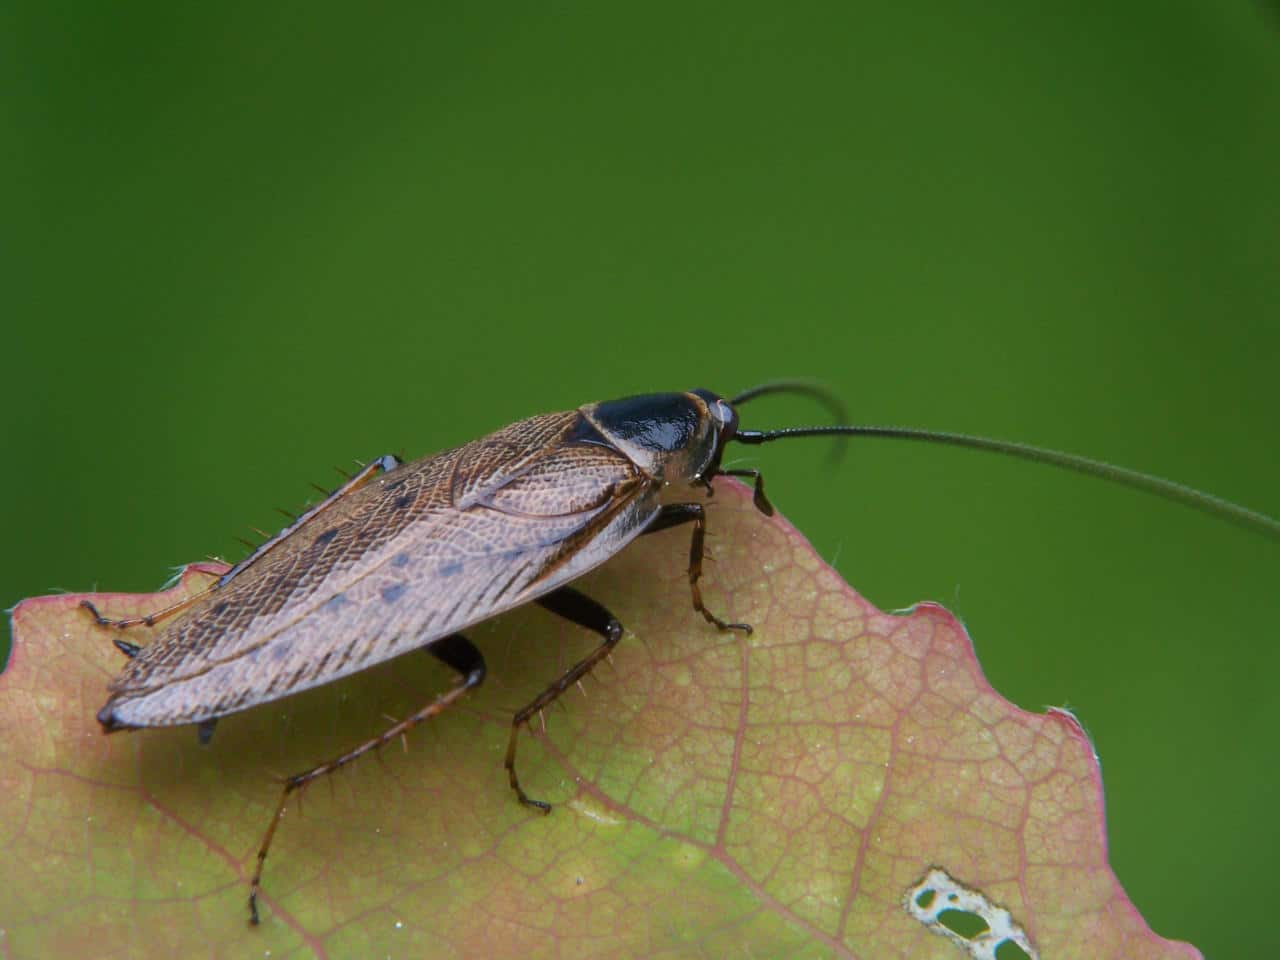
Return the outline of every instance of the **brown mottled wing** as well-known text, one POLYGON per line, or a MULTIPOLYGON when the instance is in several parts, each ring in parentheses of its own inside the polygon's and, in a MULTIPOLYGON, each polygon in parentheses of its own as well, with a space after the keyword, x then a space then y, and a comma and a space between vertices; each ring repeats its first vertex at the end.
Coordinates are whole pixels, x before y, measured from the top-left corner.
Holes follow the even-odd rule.
POLYGON ((110 698, 99 717, 117 726, 166 726, 217 717, 340 678, 460 630, 544 594, 600 564, 641 532, 658 509, 657 484, 617 450, 598 442, 576 411, 530 418, 468 445, 399 467, 340 499, 235 577, 179 615, 131 661, 110 686, 110 698))

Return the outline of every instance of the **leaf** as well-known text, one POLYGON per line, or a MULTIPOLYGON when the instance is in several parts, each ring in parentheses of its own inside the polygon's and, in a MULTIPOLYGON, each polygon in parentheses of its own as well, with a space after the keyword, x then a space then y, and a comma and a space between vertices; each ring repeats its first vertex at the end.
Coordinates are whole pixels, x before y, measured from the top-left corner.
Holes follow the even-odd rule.
MULTIPOLYGON (((266 866, 260 928, 248 927, 245 899, 256 850, 278 797, 277 779, 341 752, 426 702, 453 680, 431 657, 411 655, 350 679, 223 719, 210 746, 200 747, 192 727, 103 735, 93 717, 122 658, 72 595, 26 600, 13 610, 14 650, 0 682, 0 953, 9 958, 69 956, 612 956, 962 957, 965 953, 935 919, 946 904, 988 919, 994 939, 967 943, 976 956, 993 956, 1001 936, 1030 938, 998 957, 1197 957, 1195 949, 1155 937, 1125 895, 1107 863, 1099 770, 1086 735, 1067 713, 1026 714, 993 692, 980 673, 970 641, 950 613, 927 603, 902 616, 879 613, 839 579, 786 521, 759 516, 739 484, 722 484, 711 505, 705 596, 715 611, 754 623, 754 635, 719 634, 691 610, 685 571, 687 533, 678 530, 644 538, 582 584, 629 628, 612 661, 547 713, 547 734, 522 732, 518 764, 526 790, 556 804, 547 818, 519 806, 501 767, 511 715, 595 641, 539 609, 524 609, 471 632, 490 663, 487 684, 460 707, 420 726, 406 740, 313 785, 288 809, 266 866)), ((163 595, 94 595, 109 617, 155 610, 224 569, 205 564, 188 567, 177 587, 163 595)))

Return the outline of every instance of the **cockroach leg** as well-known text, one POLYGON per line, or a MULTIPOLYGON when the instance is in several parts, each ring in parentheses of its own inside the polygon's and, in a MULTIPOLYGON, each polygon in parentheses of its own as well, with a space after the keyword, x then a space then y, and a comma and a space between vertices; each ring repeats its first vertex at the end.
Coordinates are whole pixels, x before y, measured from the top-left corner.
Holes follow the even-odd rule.
POLYGON ((765 495, 763 476, 758 469, 731 469, 719 471, 721 475, 740 477, 749 477, 754 479, 753 503, 758 510, 767 516, 773 516, 774 508, 765 495))
POLYGON ((599 634, 604 641, 586 657, 574 665, 545 689, 531 702, 514 715, 504 765, 507 771, 510 785, 522 804, 534 807, 545 813, 550 812, 551 806, 547 802, 530 798, 521 787, 515 769, 515 759, 519 729, 533 716, 558 699, 562 693, 590 672, 596 664, 607 656, 622 637, 623 629, 619 621, 605 607, 583 594, 569 587, 562 587, 534 601, 544 608, 580 626, 599 634))
POLYGON ((751 634, 752 628, 749 624, 724 621, 709 611, 703 603, 698 582, 701 576, 706 523, 704 507, 698 503, 678 503, 664 505, 643 533, 650 534, 686 523, 694 523, 690 547, 689 568, 688 572, 694 607, 706 620, 721 630, 736 630, 751 634))
POLYGON ((286 808, 290 794, 320 777, 330 774, 368 752, 378 748, 402 735, 423 721, 443 711, 470 690, 480 685, 485 677, 486 667, 482 654, 462 634, 454 634, 435 641, 425 649, 460 675, 462 679, 456 686, 379 735, 328 761, 286 779, 278 804, 265 833, 257 855, 257 862, 251 882, 249 899, 250 921, 254 926, 259 923, 257 900, 265 861, 277 828, 286 808))
POLYGON ((113 643, 119 651, 131 659, 135 657, 141 650, 141 646, 136 644, 131 643, 120 638, 113 638, 113 643))
POLYGON ((205 746, 210 742, 215 730, 219 718, 212 718, 197 723, 197 733, 198 741, 201 746, 205 746))
MULTIPOLYGON (((121 629, 137 626, 152 627, 159 620, 185 609, 210 590, 206 589, 158 611, 137 617, 114 619, 103 616, 91 601, 82 600, 79 605, 88 611, 99 626, 121 629)), ((130 657, 136 654, 138 648, 131 644, 123 646, 117 641, 117 646, 130 657), (124 647, 126 646, 134 648, 132 654, 124 647)))

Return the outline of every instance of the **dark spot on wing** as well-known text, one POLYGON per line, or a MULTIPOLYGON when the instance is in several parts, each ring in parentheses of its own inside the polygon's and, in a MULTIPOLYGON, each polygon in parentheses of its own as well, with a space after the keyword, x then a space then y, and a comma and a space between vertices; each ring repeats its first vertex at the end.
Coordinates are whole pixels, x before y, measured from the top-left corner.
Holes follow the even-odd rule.
POLYGON ((333 527, 317 536, 315 541, 316 545, 322 546, 326 545, 330 542, 339 534, 339 527, 333 527))
POLYGON ((441 566, 438 571, 439 575, 443 577, 451 577, 459 573, 463 570, 463 563, 460 561, 452 561, 441 566))
POLYGON ((414 496, 410 494, 403 494, 395 499, 394 506, 398 509, 404 509, 410 506, 414 500, 414 496))
POLYGON ((409 563, 411 558, 408 553, 402 552, 395 555, 392 560, 392 565, 396 567, 404 567, 409 563))
POLYGON ((219 615, 225 612, 228 608, 228 604, 225 600, 215 605, 211 612, 213 616, 219 615))
POLYGON ((407 584, 399 583, 382 588, 380 592, 382 597, 385 602, 390 603, 396 602, 407 590, 407 584))

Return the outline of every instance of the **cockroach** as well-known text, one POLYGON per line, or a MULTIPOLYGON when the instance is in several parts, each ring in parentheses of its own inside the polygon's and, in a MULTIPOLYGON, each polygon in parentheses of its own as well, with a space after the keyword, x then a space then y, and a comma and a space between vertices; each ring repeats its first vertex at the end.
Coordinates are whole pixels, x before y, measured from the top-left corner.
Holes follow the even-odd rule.
POLYGON ((97 716, 105 731, 192 724, 206 744, 220 718, 363 670, 411 650, 423 648, 458 674, 457 684, 381 734, 287 779, 261 842, 249 894, 250 921, 258 924, 257 900, 268 851, 291 794, 435 716, 484 681, 484 656, 463 634, 469 627, 530 601, 601 637, 601 643, 513 716, 503 766, 519 803, 547 813, 550 805, 526 794, 515 771, 520 727, 588 673, 622 638, 622 624, 611 611, 569 585, 641 536, 685 524, 691 528, 687 568, 693 609, 718 630, 752 631, 749 625, 723 619, 705 606, 699 588, 707 521, 703 498, 711 496, 715 476, 744 477, 754 483, 753 503, 766 516, 773 513, 759 470, 721 468, 722 455, 730 441, 751 445, 804 436, 877 436, 973 447, 1093 474, 1179 501, 1280 539, 1280 521, 1178 484, 1080 456, 995 439, 898 427, 832 425, 760 431, 739 429, 738 406, 761 395, 787 392, 814 395, 840 414, 838 403, 812 385, 789 381, 760 386, 727 400, 707 390, 634 396, 525 419, 481 439, 407 464, 392 456, 381 456, 252 552, 205 591, 145 617, 111 620, 83 602, 99 624, 119 629, 165 621, 154 641, 143 647, 115 637, 115 645, 129 658, 97 716))

